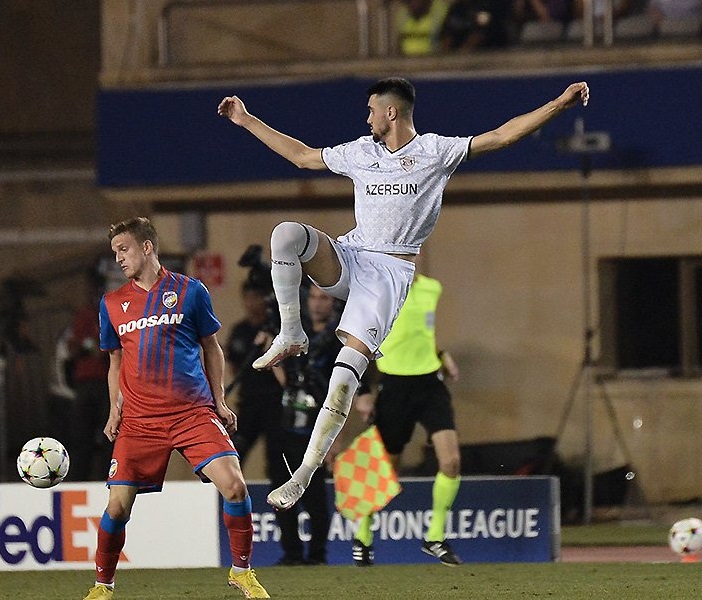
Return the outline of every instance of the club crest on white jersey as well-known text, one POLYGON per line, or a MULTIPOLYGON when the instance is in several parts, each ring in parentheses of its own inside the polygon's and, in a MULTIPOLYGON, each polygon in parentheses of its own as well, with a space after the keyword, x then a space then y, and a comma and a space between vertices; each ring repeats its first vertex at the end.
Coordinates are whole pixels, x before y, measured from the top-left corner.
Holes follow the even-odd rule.
POLYGON ((414 156, 404 156, 399 159, 401 167, 407 172, 411 171, 415 164, 416 164, 416 160, 414 156))

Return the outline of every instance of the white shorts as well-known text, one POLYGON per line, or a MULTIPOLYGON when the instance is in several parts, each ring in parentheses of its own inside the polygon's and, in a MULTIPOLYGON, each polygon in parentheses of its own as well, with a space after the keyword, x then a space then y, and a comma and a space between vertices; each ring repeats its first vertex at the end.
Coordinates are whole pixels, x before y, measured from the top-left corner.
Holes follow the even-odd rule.
POLYGON ((370 349, 375 359, 383 355, 377 349, 387 336, 405 300, 414 277, 415 266, 412 262, 386 254, 363 250, 340 241, 330 239, 341 264, 341 277, 335 285, 327 287, 318 286, 326 293, 347 302, 337 328, 337 335, 342 342, 346 342, 346 333, 356 337, 370 349))

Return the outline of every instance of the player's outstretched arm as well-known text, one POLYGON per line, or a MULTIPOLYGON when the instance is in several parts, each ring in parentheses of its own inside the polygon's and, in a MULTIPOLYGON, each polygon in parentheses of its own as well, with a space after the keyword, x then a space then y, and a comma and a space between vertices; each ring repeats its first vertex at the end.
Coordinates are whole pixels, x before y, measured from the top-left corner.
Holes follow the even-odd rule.
POLYGON ((271 149, 300 168, 315 169, 325 169, 326 167, 321 157, 321 149, 312 148, 300 141, 276 130, 248 112, 243 102, 236 95, 223 98, 218 107, 218 114, 227 118, 236 124, 246 129, 271 149))
POLYGON ((589 100, 589 89, 586 82, 579 82, 570 85, 560 96, 537 109, 528 113, 515 117, 498 128, 474 137, 471 144, 470 156, 475 157, 485 153, 501 149, 517 142, 537 130, 556 116, 580 102, 586 107, 589 100))

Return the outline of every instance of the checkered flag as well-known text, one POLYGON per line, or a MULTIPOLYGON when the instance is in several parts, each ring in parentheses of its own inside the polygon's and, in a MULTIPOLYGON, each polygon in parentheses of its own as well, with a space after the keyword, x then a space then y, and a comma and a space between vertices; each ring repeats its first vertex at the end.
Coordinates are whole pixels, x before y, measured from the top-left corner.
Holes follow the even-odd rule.
POLYGON ((353 440, 350 446, 336 457, 333 472, 335 487, 335 504, 340 514, 346 518, 354 520, 382 509, 402 490, 376 426, 373 425, 353 440))

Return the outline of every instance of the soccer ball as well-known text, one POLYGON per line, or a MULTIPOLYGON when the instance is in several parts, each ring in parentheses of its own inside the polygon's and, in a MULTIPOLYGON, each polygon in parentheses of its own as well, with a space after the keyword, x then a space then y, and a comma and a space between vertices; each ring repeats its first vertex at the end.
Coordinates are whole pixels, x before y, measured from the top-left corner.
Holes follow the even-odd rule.
POLYGON ((17 466, 18 472, 23 481, 36 488, 48 488, 59 484, 67 475, 70 463, 68 452, 60 442, 50 437, 36 437, 25 443, 17 459, 17 466))
POLYGON ((702 520, 698 518, 688 518, 675 522, 669 531, 668 539, 670 548, 676 553, 684 556, 692 554, 696 554, 702 552, 702 520))

